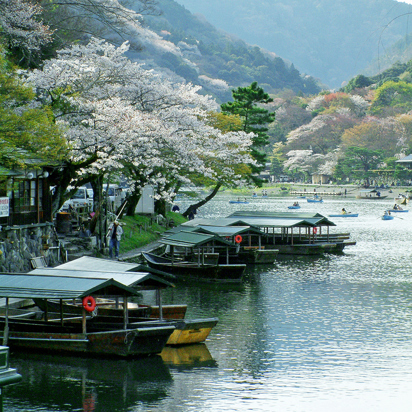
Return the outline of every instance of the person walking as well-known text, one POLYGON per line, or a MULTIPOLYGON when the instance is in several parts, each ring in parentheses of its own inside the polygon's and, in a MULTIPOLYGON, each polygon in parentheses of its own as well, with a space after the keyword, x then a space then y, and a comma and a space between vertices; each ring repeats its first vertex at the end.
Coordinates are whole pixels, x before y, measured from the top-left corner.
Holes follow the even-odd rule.
POLYGON ((123 233, 123 230, 118 221, 116 220, 110 225, 108 234, 109 240, 109 257, 113 259, 113 248, 115 252, 115 258, 119 258, 119 253, 120 243, 121 237, 123 233))

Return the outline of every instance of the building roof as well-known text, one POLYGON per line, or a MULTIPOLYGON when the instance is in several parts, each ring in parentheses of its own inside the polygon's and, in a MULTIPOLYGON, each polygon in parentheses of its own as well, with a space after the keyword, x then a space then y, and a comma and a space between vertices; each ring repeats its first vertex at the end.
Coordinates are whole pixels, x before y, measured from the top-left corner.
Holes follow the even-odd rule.
POLYGON ((412 154, 410 155, 409 155, 403 158, 396 161, 396 163, 412 163, 412 154))

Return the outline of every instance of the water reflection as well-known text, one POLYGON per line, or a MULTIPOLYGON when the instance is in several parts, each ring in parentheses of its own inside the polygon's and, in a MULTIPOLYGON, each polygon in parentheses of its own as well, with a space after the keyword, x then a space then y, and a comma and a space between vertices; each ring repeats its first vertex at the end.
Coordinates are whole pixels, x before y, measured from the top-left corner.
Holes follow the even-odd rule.
POLYGON ((166 346, 163 350, 160 355, 164 362, 170 367, 178 368, 180 370, 186 370, 191 368, 206 367, 217 367, 217 362, 213 358, 205 343, 198 343, 198 344, 175 347, 166 346))
MULTIPOLYGON (((242 285, 179 284, 163 293, 164 304, 188 304, 187 318, 218 317, 219 321, 204 345, 168 349, 158 357, 117 363, 63 358, 12 355, 11 364, 23 377, 23 382, 5 389, 6 410, 15 412, 32 411, 82 411, 87 410, 129 412, 202 412, 219 411, 366 412, 409 412, 412 399, 412 361, 411 338, 412 288, 411 253, 412 211, 401 219, 385 222, 379 219, 383 210, 393 202, 375 204, 347 199, 326 199, 322 206, 302 203, 302 211, 316 211, 323 214, 335 213, 343 208, 360 213, 357 219, 336 221, 335 232, 350 232, 357 245, 346 248, 343 254, 312 258, 279 256, 275 264, 248 267, 242 285)), ((200 209, 200 217, 228 214, 228 200, 219 199, 200 209)), ((250 207, 265 210, 286 210, 291 199, 261 199, 250 207)))
POLYGON ((92 411, 96 412, 125 411, 138 404, 157 402, 167 396, 168 389, 172 382, 172 378, 169 369, 165 364, 160 356, 156 356, 132 360, 80 358, 48 355, 12 353, 10 362, 23 376, 21 383, 5 388, 5 400, 6 410, 21 411, 92 411))

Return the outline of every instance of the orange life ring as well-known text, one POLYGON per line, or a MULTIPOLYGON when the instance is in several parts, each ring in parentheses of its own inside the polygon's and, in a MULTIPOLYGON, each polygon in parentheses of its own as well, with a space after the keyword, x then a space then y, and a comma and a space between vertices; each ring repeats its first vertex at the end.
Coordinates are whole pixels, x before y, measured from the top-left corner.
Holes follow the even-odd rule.
POLYGON ((235 242, 237 243, 241 243, 242 241, 242 237, 240 235, 236 235, 235 238, 235 242))
POLYGON ((313 229, 313 233, 316 234, 317 233, 317 229, 315 226, 313 229))
POLYGON ((89 312, 93 312, 96 307, 96 303, 95 299, 91 296, 88 296, 83 298, 82 303, 85 310, 89 312))

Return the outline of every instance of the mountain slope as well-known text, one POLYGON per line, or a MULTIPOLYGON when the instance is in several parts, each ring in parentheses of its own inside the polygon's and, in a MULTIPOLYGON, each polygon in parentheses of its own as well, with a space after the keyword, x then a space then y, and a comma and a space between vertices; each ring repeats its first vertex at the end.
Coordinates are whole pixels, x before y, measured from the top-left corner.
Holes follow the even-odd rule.
POLYGON ((390 0, 241 0, 175 0, 194 13, 202 13, 206 19, 217 27, 238 36, 250 44, 256 44, 293 62, 300 70, 310 73, 332 87, 338 87, 344 81, 357 74, 387 47, 404 37, 408 30, 408 16, 396 17, 412 11, 411 5, 390 0))
POLYGON ((159 68, 171 75, 202 86, 205 93, 212 94, 220 101, 226 101, 231 99, 231 89, 236 87, 250 85, 254 80, 269 93, 274 93, 283 89, 292 89, 295 93, 314 94, 319 92, 320 88, 315 79, 307 75, 301 75, 294 65, 286 62, 281 58, 258 47, 248 45, 244 41, 219 31, 206 21, 194 16, 187 10, 172 0, 159 0, 158 5, 164 14, 160 16, 145 16, 145 23, 149 29, 156 33, 164 44, 169 46, 162 49, 151 47, 149 43, 145 44, 143 50, 135 53, 130 52, 130 56, 133 60, 144 61, 148 67, 159 68))

